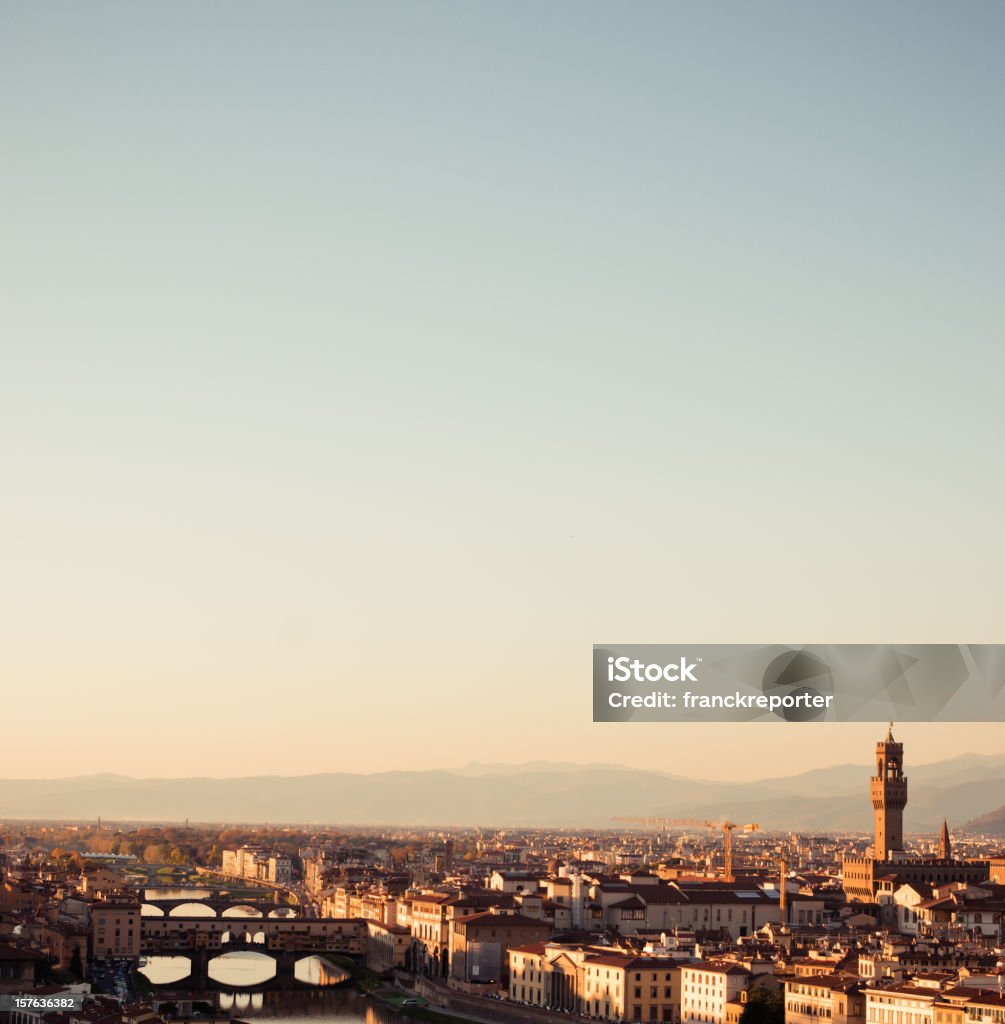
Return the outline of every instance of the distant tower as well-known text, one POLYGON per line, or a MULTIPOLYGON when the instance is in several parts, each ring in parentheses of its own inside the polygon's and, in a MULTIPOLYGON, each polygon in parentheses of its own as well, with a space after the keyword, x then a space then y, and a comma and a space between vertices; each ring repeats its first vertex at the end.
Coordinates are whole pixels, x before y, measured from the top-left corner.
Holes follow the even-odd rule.
POLYGON ((940 838, 939 851, 939 859, 949 861, 952 857, 950 836, 947 823, 944 819, 940 838))
POLYGON ((903 744, 894 740, 891 723, 886 739, 876 745, 876 774, 871 780, 871 798, 875 814, 875 838, 874 857, 878 860, 886 860, 892 852, 903 852, 903 814, 907 801, 907 779, 903 773, 903 744))
POLYGON ((781 923, 784 924, 788 923, 787 884, 788 865, 784 855, 780 861, 780 892, 779 904, 781 923))

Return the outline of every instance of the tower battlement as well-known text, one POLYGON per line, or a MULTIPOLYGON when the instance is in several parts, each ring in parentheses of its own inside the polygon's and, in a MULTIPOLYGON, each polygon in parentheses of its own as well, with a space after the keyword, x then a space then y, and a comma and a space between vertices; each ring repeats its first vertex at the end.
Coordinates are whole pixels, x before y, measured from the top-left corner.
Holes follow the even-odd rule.
POLYGON ((903 850, 903 814, 908 798, 908 781, 903 771, 904 757, 903 744, 894 740, 891 723, 886 739, 876 744, 876 773, 870 780, 870 794, 875 816, 875 840, 874 851, 876 859, 883 860, 903 850))

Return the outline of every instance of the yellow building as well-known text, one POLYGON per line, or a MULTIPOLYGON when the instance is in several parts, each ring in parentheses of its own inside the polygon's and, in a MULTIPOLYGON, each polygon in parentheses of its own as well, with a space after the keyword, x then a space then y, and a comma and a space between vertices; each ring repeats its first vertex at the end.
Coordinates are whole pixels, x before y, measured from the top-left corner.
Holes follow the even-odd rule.
POLYGON ((785 982, 785 1024, 819 1024, 821 1019, 837 1024, 865 1024, 865 982, 854 975, 838 973, 797 976, 785 982))
POLYGON ((937 982, 928 982, 916 980, 883 988, 866 987, 866 1024, 934 1024, 934 1009, 936 1001, 941 1001, 941 985, 937 982))
POLYGON ((642 1022, 665 1022, 672 1024, 680 1018, 680 964, 671 958, 604 954, 589 959, 584 966, 583 1012, 590 1016, 621 1021, 642 1022))
POLYGON ((393 925, 388 925, 372 919, 366 921, 367 933, 367 944, 366 965, 369 969, 380 973, 396 968, 404 967, 411 942, 411 937, 409 929, 393 925))
POLYGON ((722 961, 704 961, 685 965, 681 969, 681 1019, 684 1024, 726 1024, 728 1004, 740 1002, 742 993, 749 987, 752 976, 750 971, 734 962, 722 961))
POLYGON ((642 955, 590 948, 571 947, 549 943, 528 945, 511 949, 509 954, 510 974, 506 995, 512 1001, 529 1005, 570 1011, 603 1020, 671 1023, 679 1020, 680 994, 680 964, 672 958, 642 955))
POLYGON ((132 895, 111 893, 104 900, 94 903, 91 910, 92 930, 92 953, 95 958, 138 958, 140 954, 141 933, 140 904, 132 895))
POLYGON ((100 892, 106 892, 123 886, 123 876, 118 872, 102 867, 96 867, 85 870, 80 877, 80 888, 82 892, 91 895, 100 892))

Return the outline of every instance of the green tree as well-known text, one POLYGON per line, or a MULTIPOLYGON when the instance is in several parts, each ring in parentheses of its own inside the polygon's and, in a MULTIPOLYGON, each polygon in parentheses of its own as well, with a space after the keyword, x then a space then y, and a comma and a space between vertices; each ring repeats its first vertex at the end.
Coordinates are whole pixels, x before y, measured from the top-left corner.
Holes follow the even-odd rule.
POLYGON ((80 949, 79 945, 74 947, 69 964, 69 971, 79 980, 83 980, 84 976, 84 971, 80 949))
POLYGON ((740 1019, 740 1024, 784 1024, 785 1018, 784 1000, 782 994, 778 991, 767 992, 762 986, 757 986, 751 989, 746 1006, 740 1019))

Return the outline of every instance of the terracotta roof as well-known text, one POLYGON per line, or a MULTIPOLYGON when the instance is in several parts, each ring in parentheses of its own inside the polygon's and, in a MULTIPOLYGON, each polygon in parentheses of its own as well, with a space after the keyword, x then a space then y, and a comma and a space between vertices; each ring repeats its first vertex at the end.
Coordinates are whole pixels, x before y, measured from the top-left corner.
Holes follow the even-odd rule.
POLYGON ((708 973, 717 973, 729 975, 745 974, 749 973, 746 969, 737 964, 723 961, 700 961, 687 965, 683 968, 696 970, 708 973))
POLYGON ((588 955, 587 965, 611 966, 628 970, 666 970, 680 967, 680 962, 671 958, 652 956, 642 956, 633 953, 588 955))
POLYGON ((609 905, 611 908, 626 909, 645 909, 646 905, 639 897, 632 895, 632 896, 609 905))

